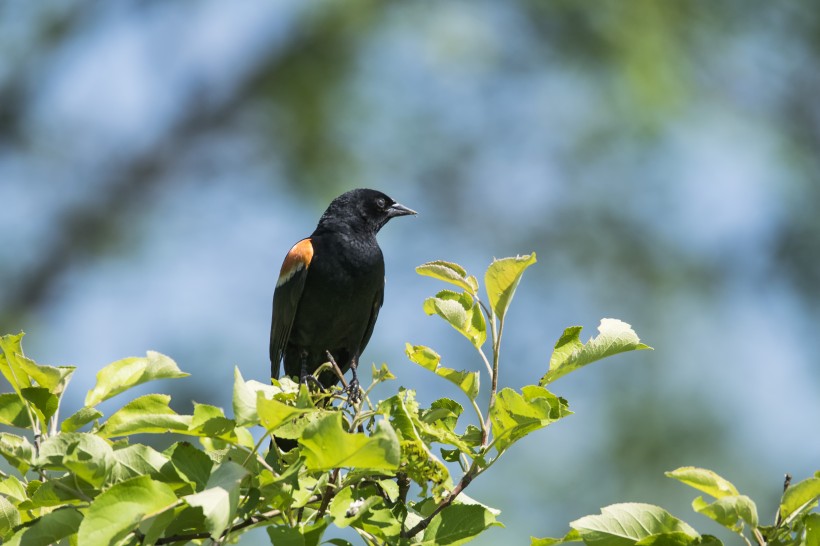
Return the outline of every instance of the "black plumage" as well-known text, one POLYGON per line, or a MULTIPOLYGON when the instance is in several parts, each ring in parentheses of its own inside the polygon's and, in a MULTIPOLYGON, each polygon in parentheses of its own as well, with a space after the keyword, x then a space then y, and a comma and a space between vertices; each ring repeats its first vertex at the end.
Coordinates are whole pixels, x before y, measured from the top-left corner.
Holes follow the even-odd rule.
MULTIPOLYGON (((358 380, 355 372, 359 357, 369 342, 383 301, 384 291, 384 259, 376 238, 378 231, 393 217, 416 214, 413 210, 399 204, 383 193, 368 189, 357 189, 342 194, 330 203, 312 234, 294 245, 285 257, 274 293, 270 345, 271 376, 279 379, 283 359, 285 374, 299 378, 301 382, 327 360, 326 351, 330 352, 343 372, 352 369, 350 385, 352 399, 358 395, 358 380)), ((318 379, 325 388, 338 383, 338 377, 331 371, 323 371, 318 379)))

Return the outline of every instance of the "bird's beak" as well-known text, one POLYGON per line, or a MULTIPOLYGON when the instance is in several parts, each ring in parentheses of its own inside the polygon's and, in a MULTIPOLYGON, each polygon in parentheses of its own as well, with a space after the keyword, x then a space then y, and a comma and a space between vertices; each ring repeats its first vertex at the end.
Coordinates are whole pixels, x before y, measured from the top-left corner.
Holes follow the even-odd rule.
POLYGON ((413 210, 398 203, 394 203, 387 211, 388 217, 391 218, 400 216, 411 215, 416 215, 417 212, 413 210))

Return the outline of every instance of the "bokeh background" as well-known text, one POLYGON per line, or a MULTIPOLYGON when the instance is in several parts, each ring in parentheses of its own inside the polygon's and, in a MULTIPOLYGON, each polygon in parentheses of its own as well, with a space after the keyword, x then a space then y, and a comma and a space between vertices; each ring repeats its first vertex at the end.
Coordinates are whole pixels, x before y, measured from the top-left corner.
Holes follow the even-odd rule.
MULTIPOLYGON (((560 380, 552 389, 569 400, 575 415, 522 441, 467 493, 501 510, 506 529, 491 529, 476 544, 526 544, 529 536, 562 536, 569 521, 618 501, 658 502, 707 533, 719 530, 688 507, 695 493, 662 474, 683 464, 713 468, 757 500, 763 521, 773 518, 784 472, 802 480, 820 467, 818 326, 820 281, 820 10, 811 2, 507 1, 159 1, 9 0, 0 3, 0 328, 5 332, 27 331, 26 352, 41 363, 79 365, 62 413, 76 411, 103 364, 152 349, 172 356, 192 377, 145 388, 172 393, 179 411, 190 411, 192 400, 229 407, 234 365, 248 378, 266 381, 270 299, 282 257, 293 242, 310 233, 329 199, 352 187, 377 187, 421 214, 392 222, 379 234, 388 269, 386 304, 363 362, 387 362, 403 386, 416 389, 422 402, 457 395, 449 385, 405 360, 404 342, 435 346, 449 367, 482 369, 467 342, 440 320, 424 316, 420 304, 440 286, 413 273, 414 265, 440 258, 458 262, 480 277, 491 258, 535 251, 540 262, 525 274, 507 323, 501 385, 517 387, 538 381, 562 328, 579 323, 589 337, 603 316, 627 321, 654 350, 617 357, 560 380)), ((267 544, 266 534, 254 531, 241 544, 267 544)), ((110 413, 124 402, 116 398, 102 408, 110 413)))

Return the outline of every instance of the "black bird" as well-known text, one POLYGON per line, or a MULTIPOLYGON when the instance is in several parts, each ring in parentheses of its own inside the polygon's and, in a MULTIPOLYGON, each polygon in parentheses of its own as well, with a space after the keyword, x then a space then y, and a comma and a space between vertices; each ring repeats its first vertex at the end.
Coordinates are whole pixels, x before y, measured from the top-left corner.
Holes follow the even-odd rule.
MULTIPOLYGON (((354 189, 343 194, 332 201, 322 216, 314 232, 294 245, 284 259, 274 293, 270 345, 271 374, 275 379, 280 377, 280 363, 284 357, 284 372, 290 376, 297 376, 302 384, 322 364, 328 361, 326 353, 330 353, 343 372, 352 369, 352 378, 349 384, 350 398, 355 401, 359 395, 359 384, 356 372, 358 361, 370 338, 383 302, 385 274, 383 255, 376 239, 377 232, 393 217, 416 214, 416 212, 398 203, 383 193, 369 189, 354 189)), ((326 388, 338 383, 338 376, 327 369, 318 378, 320 384, 326 388)))

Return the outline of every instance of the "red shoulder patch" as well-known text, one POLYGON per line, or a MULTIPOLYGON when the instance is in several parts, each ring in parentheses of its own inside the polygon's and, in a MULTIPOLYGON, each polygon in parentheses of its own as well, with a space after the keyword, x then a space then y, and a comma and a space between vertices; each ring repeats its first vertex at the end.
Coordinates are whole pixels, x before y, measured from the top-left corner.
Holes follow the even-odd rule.
POLYGON ((279 277, 276 286, 280 286, 292 278, 298 272, 309 267, 311 261, 313 256, 313 246, 309 237, 296 243, 290 250, 286 256, 281 268, 279 277))

